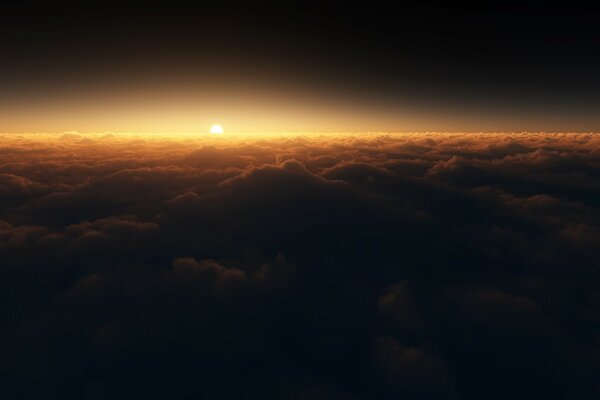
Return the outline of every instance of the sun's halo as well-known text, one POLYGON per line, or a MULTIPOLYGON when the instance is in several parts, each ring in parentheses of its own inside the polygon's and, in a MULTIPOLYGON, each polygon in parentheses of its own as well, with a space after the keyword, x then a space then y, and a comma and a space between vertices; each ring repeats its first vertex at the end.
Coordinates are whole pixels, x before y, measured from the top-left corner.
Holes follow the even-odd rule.
POLYGON ((213 124, 210 129, 210 133, 213 134, 221 134, 224 132, 222 126, 218 124, 213 124))

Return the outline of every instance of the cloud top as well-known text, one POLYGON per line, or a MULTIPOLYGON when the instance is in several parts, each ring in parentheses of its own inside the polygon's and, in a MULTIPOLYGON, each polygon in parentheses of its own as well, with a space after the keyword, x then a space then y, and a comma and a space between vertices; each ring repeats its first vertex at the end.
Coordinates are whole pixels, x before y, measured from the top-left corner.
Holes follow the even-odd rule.
POLYGON ((600 135, 561 133, 401 134, 380 133, 229 137, 155 137, 71 134, 0 134, 0 343, 2 387, 22 395, 54 398, 153 397, 339 399, 550 397, 555 398, 594 397, 600 388, 594 377, 599 358, 600 288, 600 135))

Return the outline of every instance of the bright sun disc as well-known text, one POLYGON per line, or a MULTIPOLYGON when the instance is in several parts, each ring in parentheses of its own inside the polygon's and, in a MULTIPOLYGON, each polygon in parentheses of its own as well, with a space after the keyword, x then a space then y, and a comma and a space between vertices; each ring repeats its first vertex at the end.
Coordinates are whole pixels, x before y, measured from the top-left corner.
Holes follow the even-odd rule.
POLYGON ((210 129, 210 133, 215 134, 221 134, 223 133, 223 129, 220 125, 216 124, 213 124, 210 129))

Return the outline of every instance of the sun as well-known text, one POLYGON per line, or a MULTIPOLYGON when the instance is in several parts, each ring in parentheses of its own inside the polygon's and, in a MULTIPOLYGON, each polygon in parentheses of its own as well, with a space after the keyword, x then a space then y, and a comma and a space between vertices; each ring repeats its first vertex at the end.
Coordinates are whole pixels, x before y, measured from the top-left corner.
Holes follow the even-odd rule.
POLYGON ((210 129, 210 133, 213 134, 221 134, 224 132, 222 126, 218 124, 213 124, 210 129))

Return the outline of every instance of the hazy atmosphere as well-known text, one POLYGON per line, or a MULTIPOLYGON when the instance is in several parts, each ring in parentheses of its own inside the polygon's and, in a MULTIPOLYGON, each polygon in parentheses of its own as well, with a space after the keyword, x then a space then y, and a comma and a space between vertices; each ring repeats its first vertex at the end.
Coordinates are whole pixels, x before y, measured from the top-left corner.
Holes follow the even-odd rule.
POLYGON ((235 3, 224 1, 195 6, 146 2, 137 5, 124 3, 60 8, 56 3, 33 6, 7 5, 1 28, 3 61, 0 67, 0 116, 3 132, 57 132, 73 130, 88 132, 202 132, 217 119, 233 132, 359 131, 596 131, 599 125, 600 90, 597 13, 588 7, 536 6, 502 4, 485 6, 403 5, 400 11, 375 3, 370 7, 328 4, 235 3))

